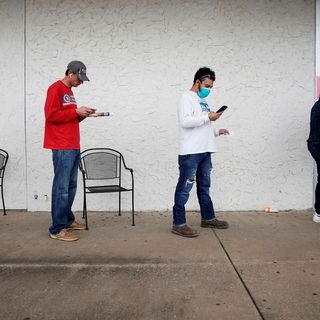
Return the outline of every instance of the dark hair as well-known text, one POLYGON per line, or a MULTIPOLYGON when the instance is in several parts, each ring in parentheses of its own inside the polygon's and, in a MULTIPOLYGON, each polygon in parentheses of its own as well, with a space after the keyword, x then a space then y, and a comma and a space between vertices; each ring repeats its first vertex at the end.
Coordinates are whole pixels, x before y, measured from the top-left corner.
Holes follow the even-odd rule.
POLYGON ((198 69, 194 76, 194 80, 193 84, 195 84, 197 80, 198 80, 202 81, 203 79, 208 78, 212 80, 213 81, 215 81, 216 77, 215 76, 215 72, 210 69, 211 68, 205 67, 201 67, 203 68, 198 69))

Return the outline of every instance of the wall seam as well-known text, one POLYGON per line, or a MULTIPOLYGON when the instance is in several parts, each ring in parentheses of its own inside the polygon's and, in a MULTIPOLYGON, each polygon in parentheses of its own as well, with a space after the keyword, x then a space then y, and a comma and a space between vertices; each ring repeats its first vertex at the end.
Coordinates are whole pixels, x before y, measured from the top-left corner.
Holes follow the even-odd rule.
POLYGON ((26 12, 27 0, 24 0, 23 25, 24 30, 23 37, 24 37, 23 42, 23 92, 24 98, 23 96, 24 110, 24 134, 25 154, 25 190, 26 192, 25 197, 25 201, 26 209, 28 212, 28 174, 27 167, 28 167, 27 163, 28 159, 27 154, 27 126, 26 115, 27 117, 26 110, 26 12))

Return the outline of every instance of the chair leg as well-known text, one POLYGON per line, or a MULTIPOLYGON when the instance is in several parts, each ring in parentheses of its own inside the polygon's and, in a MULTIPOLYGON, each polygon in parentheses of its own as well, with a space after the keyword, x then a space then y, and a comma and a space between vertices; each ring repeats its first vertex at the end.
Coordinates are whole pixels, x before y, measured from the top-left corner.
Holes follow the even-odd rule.
POLYGON ((82 219, 85 219, 85 215, 86 203, 86 196, 84 192, 83 208, 83 214, 82 219))
POLYGON ((3 207, 4 215, 6 215, 5 203, 4 200, 3 189, 3 185, 1 185, 1 192, 3 207))
POLYGON ((88 230, 88 226, 87 211, 86 197, 86 193, 84 193, 84 197, 83 210, 83 219, 85 219, 86 229, 87 230, 88 230))
POLYGON ((132 226, 135 226, 134 213, 134 190, 132 190, 132 226))
POLYGON ((88 230, 88 223, 87 212, 87 208, 85 211, 85 218, 86 230, 88 230))
POLYGON ((118 215, 121 216, 121 192, 119 192, 119 211, 118 215))

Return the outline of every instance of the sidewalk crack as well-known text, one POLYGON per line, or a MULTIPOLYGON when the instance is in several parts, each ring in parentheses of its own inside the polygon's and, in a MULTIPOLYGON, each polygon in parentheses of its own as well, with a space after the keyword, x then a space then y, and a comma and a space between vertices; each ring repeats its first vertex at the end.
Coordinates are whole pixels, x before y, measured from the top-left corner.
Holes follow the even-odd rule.
POLYGON ((252 302, 256 309, 262 320, 265 320, 265 318, 263 314, 257 304, 250 290, 246 284, 237 268, 233 262, 231 258, 223 244, 221 240, 214 229, 212 227, 212 230, 219 243, 233 268, 237 275, 239 279, 247 293, 252 302))

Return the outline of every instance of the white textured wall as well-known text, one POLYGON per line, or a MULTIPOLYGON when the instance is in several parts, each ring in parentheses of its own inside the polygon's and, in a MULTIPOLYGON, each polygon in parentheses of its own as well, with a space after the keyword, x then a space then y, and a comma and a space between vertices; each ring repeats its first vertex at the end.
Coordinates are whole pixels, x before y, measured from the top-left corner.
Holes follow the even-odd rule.
MULTIPOLYGON (((1 99, 0 114, 0 148, 6 150, 9 154, 9 159, 4 178, 4 193, 6 208, 10 208, 23 209, 27 207, 26 190, 25 130, 24 115, 25 111, 24 104, 24 2, 19 0, 0 0, 0 95, 1 99)), ((1 202, 0 208, 2 209, 2 204, 1 202)))
MULTIPOLYGON (((214 0, 210 1, 173 0, 125 1, 82 0, 70 1, 26 0, 26 115, 28 179, 27 206, 29 210, 50 210, 50 203, 42 195, 51 193, 52 168, 50 151, 42 149, 43 129, 43 106, 47 87, 55 80, 63 77, 66 65, 70 60, 79 59, 86 63, 91 81, 74 90, 78 103, 95 107, 102 111, 114 111, 114 118, 88 119, 81 124, 82 148, 99 146, 116 148, 124 154, 128 165, 134 168, 136 181, 136 209, 141 210, 156 210, 171 209, 175 185, 178 177, 177 157, 178 145, 178 129, 176 113, 176 102, 181 92, 191 87, 194 73, 200 66, 208 65, 216 71, 217 79, 215 88, 208 100, 212 106, 229 105, 228 109, 216 126, 232 129, 235 133, 234 137, 218 139, 220 152, 214 156, 213 195, 216 210, 248 210, 274 206, 282 209, 312 207, 312 161, 307 152, 305 142, 308 131, 309 111, 314 99, 315 1, 214 0), (38 200, 34 200, 33 194, 39 194, 38 200)), ((89 208, 101 210, 116 209, 114 197, 98 195, 89 197, 89 208)), ((74 209, 80 209, 82 198, 80 182, 74 209)), ((194 191, 187 209, 199 208, 194 191)), ((129 208, 129 195, 125 207, 129 208)))

